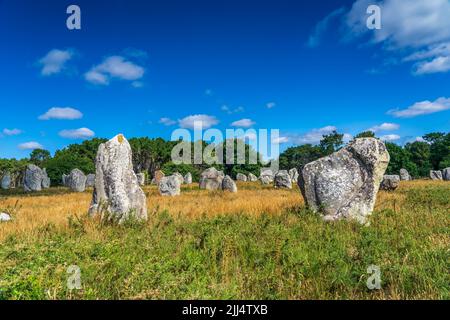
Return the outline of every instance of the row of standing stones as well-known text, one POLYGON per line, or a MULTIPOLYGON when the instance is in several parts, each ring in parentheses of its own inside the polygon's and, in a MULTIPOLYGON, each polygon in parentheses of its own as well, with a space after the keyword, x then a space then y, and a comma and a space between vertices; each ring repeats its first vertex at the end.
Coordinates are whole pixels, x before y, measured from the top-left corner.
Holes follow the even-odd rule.
MULTIPOLYGON (((365 224, 374 207, 377 193, 380 187, 384 188, 392 180, 411 180, 406 170, 402 169, 399 176, 392 179, 384 175, 390 160, 389 154, 383 142, 373 138, 360 138, 355 140, 337 152, 307 164, 299 171, 295 169, 278 171, 275 175, 270 169, 262 169, 259 179, 263 185, 273 183, 276 188, 292 188, 292 182, 297 182, 307 205, 313 212, 321 212, 325 220, 330 221, 342 219, 350 219, 365 224)), ((83 192, 86 187, 93 186, 94 190, 89 212, 90 217, 100 215, 102 219, 109 219, 121 223, 130 218, 142 220, 147 220, 147 210, 146 197, 141 187, 145 182, 145 175, 133 172, 131 147, 123 135, 120 134, 107 142, 100 145, 96 158, 96 174, 86 176, 76 168, 68 175, 63 176, 63 184, 75 191, 83 192)), ((209 168, 201 174, 199 185, 201 189, 237 192, 236 183, 228 176, 214 168, 209 168)), ((165 177, 160 171, 151 182, 159 185, 160 194, 170 196, 179 195, 181 183, 192 183, 192 176, 189 172, 185 177, 178 173, 165 177)), ((24 179, 24 190, 38 191, 49 186, 49 179, 44 170, 30 164, 27 168, 24 179)), ((450 180, 450 167, 440 172, 429 173, 431 178, 450 180)), ((252 174, 247 175, 238 174, 236 178, 240 181, 258 181, 257 177, 252 174)))
MULTIPOLYGON (((397 189, 401 181, 406 181, 413 180, 406 169, 401 169, 399 175, 384 175, 381 185, 381 189, 389 191, 393 191, 397 189)), ((431 170, 429 176, 431 180, 441 180, 450 181, 450 167, 442 170, 431 170)))

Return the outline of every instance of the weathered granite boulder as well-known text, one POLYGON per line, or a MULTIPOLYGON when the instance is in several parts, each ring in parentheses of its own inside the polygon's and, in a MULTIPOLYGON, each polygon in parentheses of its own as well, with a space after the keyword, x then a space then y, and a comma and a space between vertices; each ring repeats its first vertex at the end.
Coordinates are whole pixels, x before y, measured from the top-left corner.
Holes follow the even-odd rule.
POLYGON ((0 215, 0 222, 7 222, 12 220, 11 216, 9 214, 1 212, 0 215))
POLYGON ((72 191, 77 192, 84 192, 86 188, 86 184, 87 178, 83 172, 81 170, 77 169, 73 169, 66 180, 67 185, 72 191))
POLYGON ((314 211, 322 210, 325 220, 354 219, 361 223, 366 223, 368 216, 372 213, 379 188, 390 159, 389 154, 383 142, 374 138, 360 138, 353 141, 345 147, 329 156, 319 159, 304 166, 299 176, 299 187, 308 206, 314 211))
POLYGON ((443 180, 443 176, 441 171, 435 170, 430 170, 430 178, 433 180, 443 180))
POLYGON ((42 182, 44 177, 44 173, 42 169, 32 164, 29 164, 26 168, 23 183, 24 190, 27 192, 36 191, 41 191, 42 189, 42 182))
POLYGON ((236 183, 232 179, 230 176, 227 175, 223 178, 222 183, 222 190, 227 191, 231 191, 229 192, 235 193, 238 191, 236 183))
POLYGON ((450 181, 450 167, 448 168, 446 168, 442 170, 442 172, 443 180, 448 181, 450 181))
POLYGON ((254 174, 250 173, 249 173, 248 177, 248 181, 252 182, 256 182, 258 179, 254 174))
POLYGON ((383 179, 381 183, 380 188, 387 191, 393 191, 397 189, 400 183, 401 177, 398 175, 384 175, 383 179))
POLYGON ((292 182, 295 183, 299 182, 298 181, 299 174, 297 169, 295 168, 293 168, 289 170, 289 174, 292 182))
POLYGON ((1 180, 1 188, 5 190, 7 190, 11 188, 11 181, 12 183, 11 174, 8 172, 6 172, 3 176, 1 180))
POLYGON ((86 188, 93 188, 95 185, 95 174, 88 174, 86 177, 86 188))
POLYGON ((278 188, 292 189, 292 181, 288 171, 286 170, 279 170, 275 176, 274 181, 274 185, 277 189, 278 188))
POLYGON ((172 175, 178 178, 180 182, 180 185, 184 184, 184 178, 180 173, 176 172, 172 175))
POLYGON ((248 179, 246 175, 241 173, 237 173, 236 178, 237 182, 238 181, 246 182, 248 179))
POLYGON ((411 177, 409 173, 406 169, 402 168, 401 170, 400 168, 400 177, 401 181, 407 181, 411 180, 411 177))
POLYGON ((215 190, 220 190, 222 187, 222 182, 224 178, 224 173, 221 171, 216 170, 214 167, 212 167, 202 172, 200 179, 199 185, 200 189, 215 190))
POLYGON ((268 168, 261 168, 260 174, 260 178, 259 178, 262 184, 269 184, 273 183, 274 179, 274 175, 272 170, 268 168))
POLYGON ((118 223, 122 223, 130 218, 140 220, 147 220, 147 208, 146 197, 137 180, 136 175, 133 170, 132 157, 132 151, 129 143, 121 133, 107 142, 100 145, 96 157, 96 176, 92 202, 89 211, 91 217, 101 212, 103 219, 112 219, 118 223))
POLYGON ((184 183, 187 184, 192 184, 193 180, 192 179, 192 175, 190 172, 188 173, 184 176, 184 183))
POLYGON ((46 170, 44 167, 43 172, 42 185, 42 189, 46 189, 50 188, 51 184, 51 181, 47 174, 46 170))
POLYGON ((159 185, 159 190, 161 195, 164 196, 177 196, 181 194, 181 183, 179 177, 173 175, 171 176, 163 177, 160 182, 159 185))
POLYGON ((145 184, 145 174, 143 173, 139 173, 135 176, 137 176, 138 182, 140 186, 144 186, 145 184))

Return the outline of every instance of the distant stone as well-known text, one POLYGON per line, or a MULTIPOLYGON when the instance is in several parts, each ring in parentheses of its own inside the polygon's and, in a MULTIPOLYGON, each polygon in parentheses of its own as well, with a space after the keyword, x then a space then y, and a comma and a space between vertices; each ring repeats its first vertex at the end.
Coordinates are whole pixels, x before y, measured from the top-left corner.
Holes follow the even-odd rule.
POLYGON ((299 182, 298 181, 299 174, 297 169, 295 168, 289 170, 289 174, 292 182, 295 183, 299 182))
POLYGON ((26 168, 24 178, 24 183, 23 187, 26 192, 41 191, 42 189, 42 182, 44 177, 44 173, 42 169, 41 169, 35 165, 31 164, 29 164, 26 168))
POLYGON ((133 170, 132 157, 132 151, 129 143, 123 135, 119 134, 107 142, 100 145, 96 157, 96 176, 92 202, 89 211, 90 217, 102 212, 102 219, 113 219, 120 224, 131 218, 141 220, 147 220, 147 208, 146 197, 137 180, 137 177, 133 170), (106 209, 107 216, 104 215, 106 209))
POLYGON ((210 168, 203 171, 200 177, 199 185, 200 189, 213 190, 220 190, 222 187, 222 182, 224 178, 224 175, 222 171, 218 171, 213 167, 210 168))
POLYGON ((159 185, 159 190, 161 195, 164 196, 177 196, 181 194, 181 189, 180 191, 181 183, 179 177, 173 175, 171 176, 163 177, 160 182, 159 185))
POLYGON ((435 170, 437 171, 433 170, 430 170, 430 178, 433 180, 443 180, 443 176, 441 171, 435 170))
POLYGON ((180 173, 176 172, 172 175, 178 178, 180 182, 180 185, 184 184, 184 178, 180 173))
POLYGON ((1 188, 5 190, 6 190, 10 189, 12 180, 11 178, 11 174, 8 172, 6 172, 3 176, 1 182, 1 188))
POLYGON ((241 173, 238 173, 236 176, 236 180, 239 181, 246 182, 248 179, 246 175, 241 173))
POLYGON ((47 189, 50 188, 51 184, 51 181, 47 174, 45 167, 43 170, 42 187, 43 189, 47 189))
POLYGON ((162 178, 165 177, 164 171, 163 173, 161 170, 157 170, 156 172, 155 170, 154 176, 152 180, 152 184, 154 184, 158 185, 162 178))
POLYGON ((95 174, 88 174, 86 178, 86 188, 93 188, 95 185, 95 174))
POLYGON ((260 178, 259 178, 262 184, 269 184, 273 183, 274 179, 274 175, 272 170, 269 168, 261 168, 260 178))
POLYGON ((383 179, 381 183, 380 188, 383 190, 389 191, 393 191, 397 189, 400 183, 401 177, 398 175, 384 175, 383 179))
POLYGON ((402 168, 401 170, 400 168, 400 179, 403 181, 407 181, 411 180, 411 177, 408 171, 407 170, 402 168))
POLYGON ((450 167, 448 168, 446 168, 442 170, 442 172, 443 180, 450 181, 450 167))
POLYGON ((184 183, 187 184, 192 184, 193 180, 192 179, 192 175, 190 172, 188 173, 184 176, 184 183))
POLYGON ((373 138, 360 138, 353 141, 345 147, 329 156, 319 159, 304 166, 299 176, 299 186, 306 203, 315 212, 321 211, 324 215, 324 220, 353 219, 361 223, 366 223, 368 216, 372 213, 375 203, 377 194, 386 169, 389 163, 390 157, 385 145, 380 140, 373 138))
POLYGON ((229 192, 235 193, 238 191, 236 183, 232 179, 230 176, 227 175, 223 178, 222 183, 222 190, 227 191, 231 191, 229 192))
POLYGON ((70 189, 75 192, 84 192, 86 188, 86 184, 87 178, 83 172, 81 170, 77 169, 73 169, 70 173, 69 177, 67 178, 66 179, 67 184, 70 189))
POLYGON ((137 176, 138 182, 140 186, 144 186, 145 184, 145 174, 143 173, 139 173, 135 176, 137 176))
POLYGON ((279 170, 275 176, 274 181, 274 185, 277 189, 278 188, 292 189, 292 181, 288 171, 286 170, 279 170))
POLYGON ((258 180, 257 176, 253 175, 255 174, 249 173, 248 177, 248 181, 252 182, 256 182, 258 180))
POLYGON ((64 174, 63 173, 62 178, 61 182, 62 180, 62 185, 66 187, 68 187, 68 181, 69 175, 64 174))
POLYGON ((0 222, 7 222, 12 220, 10 215, 6 213, 2 213, 4 212, 0 213, 0 222))

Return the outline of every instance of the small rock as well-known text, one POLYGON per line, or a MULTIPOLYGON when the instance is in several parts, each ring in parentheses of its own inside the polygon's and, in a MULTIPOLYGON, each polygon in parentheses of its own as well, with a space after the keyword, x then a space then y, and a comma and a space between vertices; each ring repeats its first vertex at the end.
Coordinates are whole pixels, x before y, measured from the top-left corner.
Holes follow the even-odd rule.
POLYGON ((448 168, 446 168, 442 170, 442 172, 443 180, 450 181, 450 167, 448 168))
POLYGON ((411 180, 411 177, 408 171, 407 170, 402 168, 401 170, 400 168, 400 179, 403 181, 407 181, 411 180))
POLYGON ((173 176, 163 177, 161 180, 159 184, 159 190, 161 195, 164 196, 177 196, 181 194, 181 189, 180 191, 181 183, 179 177, 172 175, 173 176))
POLYGON ((11 176, 9 172, 8 172, 4 174, 1 181, 1 188, 5 190, 6 190, 10 189, 11 185, 11 176))
POLYGON ((262 184, 271 184, 274 180, 274 176, 273 171, 269 168, 261 168, 260 180, 262 184))
POLYGON ((248 177, 248 181, 252 182, 256 182, 258 179, 254 174, 250 173, 249 173, 248 177))
POLYGON ((441 171, 435 170, 437 171, 433 170, 430 170, 430 178, 433 180, 443 180, 443 176, 441 171))
POLYGON ((246 182, 248 180, 246 175, 241 173, 237 173, 236 178, 237 182, 238 181, 246 182))
POLYGON ((6 213, 0 213, 0 222, 5 222, 10 221, 12 220, 10 215, 6 213))
POLYGON ((289 170, 289 174, 291 178, 291 180, 293 183, 297 183, 298 181, 299 174, 297 169, 295 168, 289 170))
POLYGON ((389 191, 393 191, 397 189, 400 183, 401 178, 400 177, 399 175, 384 175, 383 180, 381 183, 380 188, 383 190, 389 191))
POLYGON ((275 174, 274 183, 275 187, 278 188, 292 189, 292 185, 291 176, 290 176, 288 171, 286 170, 281 170, 279 171, 278 171, 276 175, 275 174))
POLYGON ((190 172, 188 173, 184 176, 184 183, 187 184, 192 184, 192 175, 190 172))
POLYGON ((227 191, 231 191, 229 192, 235 193, 238 191, 236 183, 232 180, 230 176, 226 175, 223 180, 222 183, 222 190, 227 191))
POLYGON ((222 188, 222 182, 224 178, 224 175, 222 171, 219 171, 212 167, 202 172, 200 179, 199 184, 200 189, 213 190, 218 190, 222 188))
POLYGON ((180 185, 184 184, 184 178, 180 173, 176 172, 172 175, 178 178, 180 182, 180 185))
POLYGON ((139 173, 135 176, 137 176, 138 182, 140 186, 144 186, 145 184, 145 174, 143 173, 139 173))
POLYGON ((81 170, 77 169, 73 169, 70 174, 66 181, 68 184, 68 186, 72 191, 77 192, 84 192, 86 188, 86 184, 87 178, 81 170))

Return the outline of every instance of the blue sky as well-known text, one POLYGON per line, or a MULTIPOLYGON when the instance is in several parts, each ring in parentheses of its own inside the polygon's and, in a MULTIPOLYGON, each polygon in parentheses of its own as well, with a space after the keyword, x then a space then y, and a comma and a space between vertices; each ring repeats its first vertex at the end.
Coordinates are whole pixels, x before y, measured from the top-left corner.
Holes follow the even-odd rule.
POLYGON ((282 148, 303 143, 317 143, 322 135, 336 128, 347 137, 370 128, 386 140, 404 143, 432 131, 450 131, 450 4, 449 0, 319 1, 270 0, 266 1, 219 0, 213 1, 118 1, 43 1, 0 0, 0 58, 2 69, 0 76, 0 157, 26 157, 34 147, 41 146, 51 152, 90 137, 111 137, 120 132, 128 137, 141 136, 170 138, 172 131, 179 127, 189 127, 194 118, 202 120, 204 125, 224 130, 231 127, 280 129, 282 148), (382 30, 369 30, 366 26, 367 6, 374 3, 380 5, 382 16, 382 30), (68 30, 66 9, 71 3, 81 7, 81 30, 68 30))

